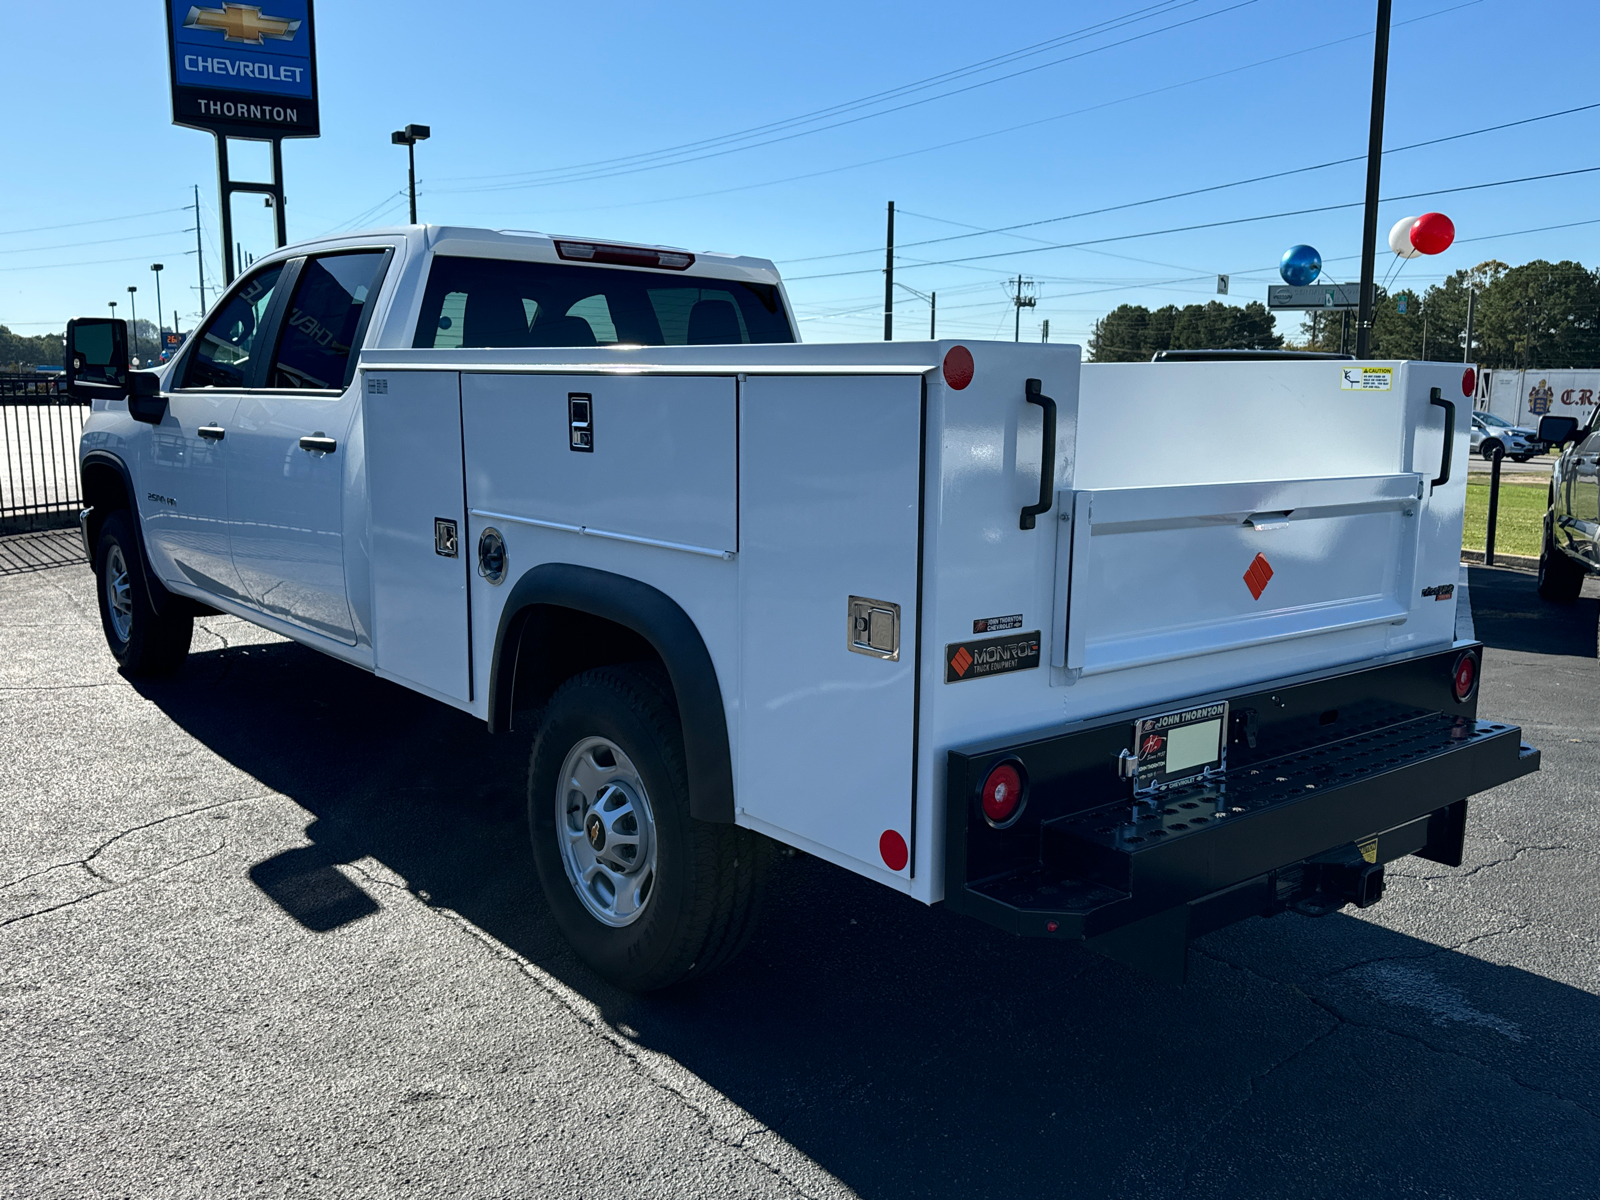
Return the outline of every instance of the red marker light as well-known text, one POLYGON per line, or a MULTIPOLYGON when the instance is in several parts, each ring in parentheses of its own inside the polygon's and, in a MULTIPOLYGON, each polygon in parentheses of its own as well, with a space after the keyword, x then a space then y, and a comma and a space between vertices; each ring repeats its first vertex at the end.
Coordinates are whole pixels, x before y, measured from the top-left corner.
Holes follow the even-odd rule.
POLYGON ((983 785, 980 802, 986 820, 993 826, 1003 827, 1011 823, 1020 813, 1024 788, 1019 765, 1011 761, 998 764, 991 769, 983 785))
POLYGON ((957 345, 948 351, 943 361, 942 372, 947 385, 954 390, 961 390, 968 386, 973 378, 975 370, 974 360, 969 350, 963 346, 957 345))
POLYGON ((1475 655, 1467 651, 1458 658, 1453 671, 1453 686, 1454 694, 1458 702, 1465 702, 1474 692, 1476 684, 1477 661, 1475 655))
POLYGON ((1476 388, 1476 377, 1475 370, 1469 367, 1465 369, 1462 378, 1462 387, 1463 395, 1469 398, 1474 396, 1476 388))
POLYGON ((881 857, 890 870, 897 872, 905 868, 909 860, 908 848, 904 839, 896 830, 885 830, 881 836, 879 845, 881 857))

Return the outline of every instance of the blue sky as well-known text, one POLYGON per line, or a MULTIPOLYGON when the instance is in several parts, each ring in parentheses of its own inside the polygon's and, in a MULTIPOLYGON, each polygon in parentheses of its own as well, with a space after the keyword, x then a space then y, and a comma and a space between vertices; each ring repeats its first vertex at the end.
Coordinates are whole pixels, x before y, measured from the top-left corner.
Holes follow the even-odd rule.
MULTIPOLYGON (((1013 312, 1003 281, 1019 272, 1037 281, 1038 307, 1024 312, 1021 336, 1035 340, 1046 318, 1054 341, 1083 341, 1097 316, 1120 303, 1195 303, 1215 297, 1215 273, 1232 275, 1231 303, 1262 298, 1284 247, 1314 244, 1339 280, 1357 275, 1360 207, 1153 236, 1152 231, 1361 200, 1362 162, 1015 231, 912 247, 908 243, 1075 214, 1365 153, 1374 4, 1302 0, 1123 0, 992 6, 948 2, 645 5, 322 3, 316 12, 323 137, 285 143, 290 239, 404 220, 405 153, 387 135, 409 121, 431 125, 434 137, 417 148, 422 220, 557 232, 761 255, 780 261, 808 341, 880 338, 885 201, 897 201, 898 279, 939 296, 940 336, 1011 338, 1013 312), (733 141, 718 141, 1051 42, 1055 45, 894 97, 733 141), (1040 243, 1093 241, 1094 246, 1040 250, 1040 243)), ((164 305, 190 322, 198 303, 189 200, 199 184, 209 284, 218 274, 215 161, 211 136, 171 125, 162 5, 80 0, 10 10, 0 206, 0 322, 23 334, 53 331, 137 287, 141 317, 154 312, 150 262, 164 261, 164 305)), ((1591 48, 1600 43, 1600 6, 1575 0, 1395 0, 1386 139, 1394 147, 1600 101, 1591 48)), ((1420 286, 1488 258, 1600 260, 1600 172, 1384 204, 1379 225, 1432 208, 1452 216, 1461 241, 1442 257, 1409 262, 1397 282, 1420 286)), ((1600 165, 1600 108, 1386 157, 1383 193, 1391 197, 1600 165)), ((256 255, 272 248, 269 218, 257 199, 236 200, 238 236, 256 255)), ((898 336, 926 337, 927 304, 904 291, 896 300, 898 336)))

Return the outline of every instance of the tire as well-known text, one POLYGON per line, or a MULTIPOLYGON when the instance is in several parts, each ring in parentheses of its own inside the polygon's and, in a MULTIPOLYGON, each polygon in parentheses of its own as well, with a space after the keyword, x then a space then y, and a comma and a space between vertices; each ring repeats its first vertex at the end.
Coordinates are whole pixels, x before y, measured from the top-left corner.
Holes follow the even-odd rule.
POLYGON ((1487 439, 1480 445, 1480 455, 1486 461, 1492 461, 1496 450, 1502 449, 1502 443, 1496 439, 1487 439))
POLYGON ((188 654, 193 634, 193 617, 189 612, 157 614, 152 608, 143 576, 140 549, 132 514, 126 509, 114 511, 104 521, 96 544, 94 566, 100 615, 107 643, 120 669, 128 676, 157 676, 173 674, 181 667, 188 654))
POLYGON ((1555 603, 1572 603, 1578 599, 1586 573, 1582 566, 1553 543, 1550 515, 1547 511, 1539 561, 1537 591, 1542 599, 1555 603))
POLYGON ((771 860, 771 842, 734 825, 702 822, 691 817, 681 727, 668 683, 658 670, 641 665, 595 668, 566 681, 546 705, 530 760, 528 783, 529 828, 540 881, 560 931, 584 961, 613 984, 633 992, 654 990, 706 975, 735 958, 753 933, 771 860))

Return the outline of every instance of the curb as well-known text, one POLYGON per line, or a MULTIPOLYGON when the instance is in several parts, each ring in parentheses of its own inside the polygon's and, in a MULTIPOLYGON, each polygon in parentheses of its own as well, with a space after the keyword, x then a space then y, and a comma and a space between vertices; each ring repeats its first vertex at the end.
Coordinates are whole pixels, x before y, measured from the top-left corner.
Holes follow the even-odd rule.
MULTIPOLYGON (((1539 561, 1537 556, 1518 555, 1496 552, 1494 567, 1537 573, 1539 561)), ((1484 566, 1484 551, 1478 550, 1463 549, 1460 554, 1460 561, 1465 565, 1484 566)))

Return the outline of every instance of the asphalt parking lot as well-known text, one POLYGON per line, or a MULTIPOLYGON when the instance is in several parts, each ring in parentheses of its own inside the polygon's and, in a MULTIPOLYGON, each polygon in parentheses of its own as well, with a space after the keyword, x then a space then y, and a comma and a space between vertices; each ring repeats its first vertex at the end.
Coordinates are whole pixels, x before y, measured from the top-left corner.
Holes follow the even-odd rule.
POLYGON ((0 576, 0 804, 0 1193, 7 1196, 692 1197, 1594 1197, 1600 1178, 1599 588, 1568 609, 1543 605, 1526 574, 1474 568, 1470 586, 1479 634, 1489 645, 1481 712, 1518 723, 1544 753, 1542 772, 1473 801, 1464 868, 1407 859, 1390 868, 1388 898, 1367 912, 1248 921, 1197 942, 1187 987, 1170 990, 1081 949, 1019 940, 894 895, 808 857, 787 864, 753 947, 733 968, 686 991, 640 999, 599 983, 563 946, 539 895, 521 819, 524 741, 491 737, 472 719, 227 617, 205 619, 184 673, 159 685, 123 680, 103 647, 88 569, 70 564, 0 576))

